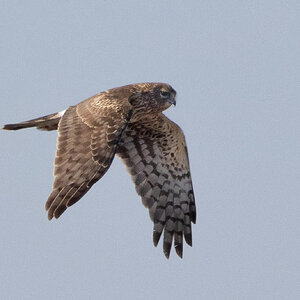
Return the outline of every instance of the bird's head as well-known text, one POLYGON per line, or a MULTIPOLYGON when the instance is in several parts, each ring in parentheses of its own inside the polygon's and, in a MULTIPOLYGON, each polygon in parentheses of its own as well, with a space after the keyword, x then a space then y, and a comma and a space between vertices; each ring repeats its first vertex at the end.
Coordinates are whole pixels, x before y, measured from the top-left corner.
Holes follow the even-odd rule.
POLYGON ((176 106, 176 92, 170 85, 163 83, 146 83, 142 84, 138 84, 134 86, 134 90, 132 94, 128 100, 132 106, 134 111, 142 114, 144 113, 146 114, 159 113, 169 108, 172 104, 176 106))

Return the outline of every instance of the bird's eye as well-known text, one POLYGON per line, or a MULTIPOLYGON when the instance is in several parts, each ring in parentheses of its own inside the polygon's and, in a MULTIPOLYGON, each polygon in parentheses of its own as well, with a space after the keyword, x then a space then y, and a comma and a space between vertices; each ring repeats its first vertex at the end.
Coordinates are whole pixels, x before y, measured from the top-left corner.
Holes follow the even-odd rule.
POLYGON ((163 97, 169 97, 170 95, 170 93, 166 91, 160 91, 160 95, 163 97))

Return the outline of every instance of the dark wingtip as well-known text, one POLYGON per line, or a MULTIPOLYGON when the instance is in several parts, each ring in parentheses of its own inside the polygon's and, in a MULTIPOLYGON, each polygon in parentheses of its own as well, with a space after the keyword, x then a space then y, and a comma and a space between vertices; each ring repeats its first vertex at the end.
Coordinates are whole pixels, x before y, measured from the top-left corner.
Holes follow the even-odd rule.
POLYGON ((6 124, 2 126, 2 130, 15 130, 14 125, 12 124, 6 124))
POLYGON ((171 249, 172 243, 171 243, 164 241, 163 246, 163 251, 167 259, 169 259, 171 249))
POLYGON ((66 211, 67 207, 62 205, 60 206, 58 206, 54 212, 54 217, 57 219, 66 211))
POLYGON ((178 256, 182 259, 183 257, 183 251, 181 246, 181 250, 179 247, 175 247, 175 250, 178 256))
POLYGON ((191 220, 195 225, 196 223, 196 211, 192 211, 190 214, 191 220))
POLYGON ((32 126, 21 123, 16 123, 18 124, 6 124, 2 126, 2 129, 5 130, 17 130, 29 127, 33 127, 32 126))
POLYGON ((153 232, 153 243, 155 247, 158 245, 162 232, 154 231, 153 232))
POLYGON ((168 252, 164 251, 164 254, 167 259, 169 259, 170 253, 171 252, 168 252))
POLYGON ((192 234, 186 234, 185 232, 184 236, 185 240, 188 245, 192 247, 192 234))
POLYGON ((176 235, 175 237, 175 250, 178 256, 181 258, 183 257, 183 250, 182 235, 181 237, 181 241, 179 241, 176 239, 176 235))

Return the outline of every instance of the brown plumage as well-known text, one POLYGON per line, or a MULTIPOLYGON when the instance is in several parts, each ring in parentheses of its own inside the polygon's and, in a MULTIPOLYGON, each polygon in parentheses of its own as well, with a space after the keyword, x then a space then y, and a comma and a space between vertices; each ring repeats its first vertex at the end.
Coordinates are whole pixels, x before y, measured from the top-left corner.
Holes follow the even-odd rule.
POLYGON ((106 173, 112 162, 115 154, 122 159, 132 177, 137 193, 141 196, 143 204, 149 209, 150 217, 154 223, 153 238, 154 246, 158 244, 160 237, 163 232, 163 247, 165 255, 169 257, 173 239, 177 254, 182 258, 183 246, 183 236, 188 245, 192 245, 191 222, 196 223, 196 210, 185 138, 180 128, 166 117, 162 112, 175 102, 176 93, 170 85, 162 83, 143 83, 129 85, 109 90, 96 95, 64 111, 21 123, 4 125, 3 129, 14 130, 30 127, 36 127, 43 130, 58 130, 58 138, 54 172, 55 178, 52 191, 46 203, 46 208, 49 220, 59 217, 67 208, 75 203, 106 173))

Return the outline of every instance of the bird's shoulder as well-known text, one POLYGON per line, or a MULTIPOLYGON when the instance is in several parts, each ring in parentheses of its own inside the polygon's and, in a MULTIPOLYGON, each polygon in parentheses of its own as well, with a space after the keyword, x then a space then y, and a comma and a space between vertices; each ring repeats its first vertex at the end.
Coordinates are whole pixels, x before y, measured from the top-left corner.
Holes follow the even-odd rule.
POLYGON ((105 122, 113 121, 115 123, 123 123, 127 116, 131 108, 131 106, 128 101, 130 94, 128 90, 121 91, 117 91, 109 90, 95 95, 81 102, 76 105, 76 112, 81 119, 84 123, 91 127, 101 126, 105 122))

